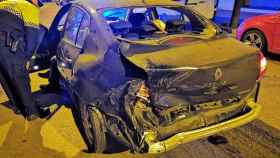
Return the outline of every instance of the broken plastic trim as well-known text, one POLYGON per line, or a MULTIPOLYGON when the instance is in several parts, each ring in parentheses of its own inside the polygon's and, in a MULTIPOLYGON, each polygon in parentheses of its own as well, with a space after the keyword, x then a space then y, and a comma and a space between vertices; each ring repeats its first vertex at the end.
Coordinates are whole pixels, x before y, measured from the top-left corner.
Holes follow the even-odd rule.
POLYGON ((230 119, 230 120, 207 127, 199 129, 186 132, 179 133, 165 140, 157 142, 154 142, 154 141, 156 137, 154 132, 147 132, 144 134, 144 138, 149 147, 148 148, 148 153, 154 154, 166 152, 178 146, 178 145, 193 141, 194 140, 209 136, 215 134, 219 132, 228 130, 241 126, 250 122, 257 118, 261 110, 261 106, 250 99, 251 100, 247 101, 247 106, 249 107, 249 111, 245 114, 235 118, 230 119))

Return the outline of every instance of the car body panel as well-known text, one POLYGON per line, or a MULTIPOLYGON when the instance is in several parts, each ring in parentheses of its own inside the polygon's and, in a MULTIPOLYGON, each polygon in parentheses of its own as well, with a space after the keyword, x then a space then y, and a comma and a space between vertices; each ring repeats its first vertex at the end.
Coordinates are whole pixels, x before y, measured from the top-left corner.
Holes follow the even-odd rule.
MULTIPOLYGON (((161 38, 130 41, 130 40, 116 37, 109 25, 98 9, 125 7, 144 7, 156 5, 165 6, 175 6, 182 7, 182 5, 169 1, 108 1, 104 2, 87 0, 74 2, 67 17, 61 39, 58 45, 57 60, 57 65, 61 75, 61 83, 68 93, 73 95, 86 104, 95 106, 108 118, 115 117, 126 123, 118 130, 127 138, 137 135, 149 144, 148 140, 144 139, 148 127, 152 129, 156 126, 159 130, 157 138, 152 142, 168 141, 178 146, 178 141, 192 140, 187 136, 180 140, 180 135, 189 135, 189 133, 182 133, 207 126, 214 125, 208 128, 201 129, 203 134, 197 134, 196 138, 228 128, 243 124, 253 119, 258 108, 254 108, 250 111, 243 113, 247 105, 243 103, 256 96, 255 87, 259 73, 259 50, 247 46, 223 33, 218 34, 218 30, 214 24, 202 17, 200 22, 210 27, 205 27, 201 34, 196 33, 167 35, 161 38), (139 90, 144 84, 148 87, 149 101, 143 101, 139 101, 140 94, 139 90), (223 123, 223 121, 237 117, 238 114, 248 114, 250 119, 240 117, 240 121, 223 123), (83 12, 83 18, 71 15, 74 10, 83 12), (188 121, 194 120, 195 124, 189 123, 178 125, 181 119, 188 121), (66 30, 75 34, 74 38, 65 34, 66 30), (144 121, 138 126, 134 119, 144 121), (175 114, 167 112, 175 108, 175 114), (155 110, 160 110, 157 115, 153 114, 155 110), (150 117, 147 122, 143 117, 150 117), (90 22, 86 21, 88 15, 90 22), (151 122, 156 124, 151 127, 151 122), (203 120, 201 116, 206 116, 203 120), (167 128, 174 126, 177 128, 167 128), (144 102, 148 104, 143 106, 144 102), (216 127, 225 127, 220 129, 216 127)), ((126 146, 132 146, 134 151, 141 152, 143 148, 138 140, 130 139, 125 142, 134 141, 126 146)), ((108 124, 108 131, 115 132, 116 128, 112 130, 108 124)), ((151 147, 150 153, 157 147, 151 147)), ((152 130, 154 135, 158 130, 152 130)))
POLYGON ((274 26, 275 34, 273 38, 273 50, 271 51, 276 52, 280 52, 280 28, 279 30, 280 26, 280 14, 279 14, 275 17, 274 18, 275 23, 273 24, 274 26))
POLYGON ((251 18, 245 21, 240 26, 237 31, 237 37, 240 41, 242 37, 247 31, 255 29, 260 31, 265 35, 267 42, 268 46, 268 50, 269 52, 278 53, 280 52, 279 45, 279 41, 280 41, 279 37, 279 33, 278 29, 280 25, 280 14, 279 13, 275 14, 258 16, 251 18))
POLYGON ((247 104, 251 111, 246 114, 220 123, 199 129, 190 131, 188 132, 182 132, 175 135, 163 141, 157 142, 156 143, 152 142, 153 138, 153 133, 146 133, 146 136, 147 142, 150 142, 149 146, 148 153, 155 154, 166 152, 173 149, 179 145, 193 141, 202 138, 213 135, 219 132, 223 131, 227 131, 234 128, 244 125, 256 119, 260 113, 262 108, 260 105, 252 101, 248 101, 247 104))
MULTIPOLYGON (((144 69, 149 69, 149 63, 156 63, 158 66, 163 65, 169 66, 170 68, 191 67, 199 67, 207 65, 211 63, 219 63, 224 62, 230 59, 231 60, 235 59, 236 57, 241 58, 239 57, 245 56, 256 53, 256 50, 250 47, 246 47, 240 42, 230 37, 222 37, 214 39, 208 40, 204 40, 200 39, 198 42, 195 37, 193 42, 189 42, 191 38, 186 42, 178 46, 173 46, 168 44, 163 50, 149 52, 147 45, 143 45, 143 52, 128 55, 128 59, 134 63, 138 66, 144 69), (213 56, 212 54, 209 54, 209 49, 213 51, 217 56, 213 56), (227 49, 227 48, 235 47, 235 49, 227 49), (185 60, 190 58, 191 56, 193 60, 185 60)), ((166 42, 170 42, 173 40, 177 40, 176 38, 166 42)), ((137 50, 129 50, 134 52, 137 50)))

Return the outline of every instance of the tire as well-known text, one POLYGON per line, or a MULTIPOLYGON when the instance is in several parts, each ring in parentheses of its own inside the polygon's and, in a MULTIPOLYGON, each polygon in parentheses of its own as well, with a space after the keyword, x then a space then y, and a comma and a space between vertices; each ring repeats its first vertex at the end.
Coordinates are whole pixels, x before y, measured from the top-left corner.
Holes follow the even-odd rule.
POLYGON ((262 32, 258 30, 251 30, 244 33, 244 35, 242 37, 241 41, 244 42, 249 42, 251 46, 258 48, 264 53, 267 53, 267 47, 268 47, 266 38, 263 32, 262 32))
POLYGON ((97 153, 103 153, 105 150, 107 146, 106 137, 106 133, 104 127, 104 123, 102 115, 99 111, 98 109, 94 108, 87 104, 82 103, 80 99, 77 98, 79 97, 75 97, 75 105, 72 106, 72 114, 74 118, 76 124, 80 132, 82 137, 88 148, 88 152, 97 153))

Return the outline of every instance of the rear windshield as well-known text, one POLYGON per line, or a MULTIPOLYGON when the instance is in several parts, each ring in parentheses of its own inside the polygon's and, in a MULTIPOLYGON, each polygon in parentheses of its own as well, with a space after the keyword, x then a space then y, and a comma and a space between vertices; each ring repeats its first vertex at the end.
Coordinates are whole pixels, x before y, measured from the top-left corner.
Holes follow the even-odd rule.
POLYGON ((160 38, 164 36, 178 34, 193 34, 198 35, 207 33, 208 24, 198 15, 190 10, 183 7, 154 6, 156 7, 141 7, 119 8, 113 8, 102 10, 101 14, 105 19, 110 26, 115 35, 119 37, 128 39, 132 40, 149 39, 153 39, 160 38))

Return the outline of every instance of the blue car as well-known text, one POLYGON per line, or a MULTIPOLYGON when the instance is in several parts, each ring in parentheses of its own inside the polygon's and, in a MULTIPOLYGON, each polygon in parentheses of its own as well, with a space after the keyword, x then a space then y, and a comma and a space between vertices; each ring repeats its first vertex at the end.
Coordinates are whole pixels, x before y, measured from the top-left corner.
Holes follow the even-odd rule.
POLYGON ((96 0, 80 0, 63 6, 56 16, 47 34, 47 43, 49 51, 56 52, 51 72, 59 72, 59 85, 68 95, 72 103, 71 108, 75 122, 90 152, 103 153, 108 146, 108 140, 115 139, 135 153, 159 153, 166 152, 182 144, 246 124, 255 119, 260 112, 261 106, 256 103, 260 83, 266 69, 266 60, 258 49, 247 46, 230 36, 215 24, 189 7, 170 0, 108 0, 104 1, 96 0))

